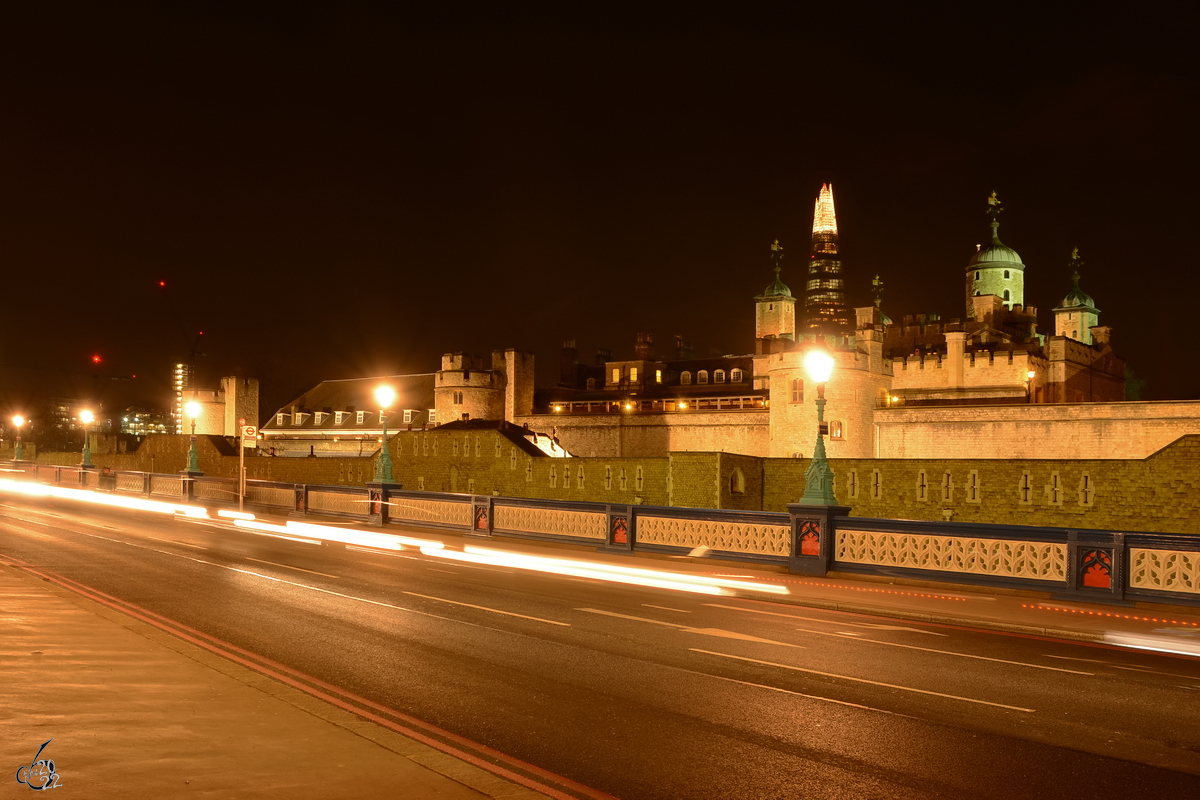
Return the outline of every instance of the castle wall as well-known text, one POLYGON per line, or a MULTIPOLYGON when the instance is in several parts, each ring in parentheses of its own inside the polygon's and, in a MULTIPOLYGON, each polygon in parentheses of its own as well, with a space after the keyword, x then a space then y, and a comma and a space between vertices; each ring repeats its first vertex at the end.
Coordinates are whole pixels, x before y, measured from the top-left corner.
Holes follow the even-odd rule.
POLYGON ((690 451, 722 451, 762 456, 767 454, 768 410, 731 411, 695 411, 664 413, 635 412, 626 414, 562 414, 518 416, 512 421, 539 432, 554 433, 563 447, 575 456, 590 457, 662 457, 671 452, 690 451))
MULTIPOLYGON (((1028 459, 1001 460, 949 459, 833 459, 837 502, 851 508, 851 516, 1053 526, 1200 534, 1200 437, 1188 437, 1143 460, 1076 459, 1052 460, 1028 459)), ((802 494, 807 460, 765 459, 763 510, 783 511, 802 494)))
MULTIPOLYGON (((836 366, 825 391, 826 405, 824 415, 832 433, 826 440, 826 449, 830 457, 868 457, 873 451, 873 409, 887 394, 891 376, 871 373, 868 368, 870 359, 866 352, 834 350, 836 366), (841 425, 841 438, 837 438, 835 422, 841 425)), ((770 384, 770 427, 768 455, 778 458, 811 455, 815 442, 818 423, 816 406, 817 388, 802 367, 804 349, 771 355, 768 365, 770 384), (804 394, 801 402, 792 402, 792 380, 804 380, 804 394)))
POLYGON ((874 410, 874 421, 879 431, 879 458, 917 459, 929 458, 992 459, 1029 458, 1070 458, 1143 459, 1186 434, 1200 434, 1200 401, 1132 402, 977 406, 901 407, 874 410))

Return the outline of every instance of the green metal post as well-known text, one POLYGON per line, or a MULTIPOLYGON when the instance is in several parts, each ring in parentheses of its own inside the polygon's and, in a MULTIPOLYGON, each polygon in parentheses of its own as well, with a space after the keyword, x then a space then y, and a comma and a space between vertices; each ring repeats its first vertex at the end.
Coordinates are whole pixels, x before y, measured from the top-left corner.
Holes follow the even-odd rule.
POLYGON ((806 473, 805 492, 798 502, 803 505, 812 505, 833 506, 837 505, 833 484, 834 474, 828 462, 820 426, 824 421, 824 409, 826 402, 824 395, 825 384, 821 383, 817 385, 818 397, 816 401, 818 425, 817 436, 812 459, 806 473))
POLYGON ((383 432, 381 450, 376 466, 376 470, 374 478, 375 482, 379 482, 394 483, 393 463, 388 447, 387 430, 387 419, 383 416, 383 432))

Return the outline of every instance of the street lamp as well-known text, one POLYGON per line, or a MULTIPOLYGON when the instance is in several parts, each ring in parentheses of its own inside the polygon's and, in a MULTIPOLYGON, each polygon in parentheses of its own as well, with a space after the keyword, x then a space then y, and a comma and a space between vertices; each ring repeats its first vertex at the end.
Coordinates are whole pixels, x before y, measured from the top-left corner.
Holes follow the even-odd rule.
POLYGON ((187 472, 200 472, 198 457, 198 453, 196 447, 196 419, 200 414, 202 410, 202 406, 199 402, 192 400, 187 403, 184 408, 186 415, 191 419, 191 428, 190 443, 188 457, 187 472))
POLYGON ((16 415, 11 419, 16 429, 16 442, 15 447, 14 460, 19 461, 23 459, 21 436, 21 429, 25 422, 25 418, 20 415, 16 415))
POLYGON ((826 402, 824 395, 825 385, 829 380, 834 364, 833 356, 823 347, 813 347, 806 355, 804 359, 805 370, 817 386, 817 397, 816 401, 818 425, 817 436, 813 456, 805 476, 806 480, 805 491, 798 503, 805 505, 815 505, 832 506, 837 504, 833 487, 833 473, 827 460, 823 436, 824 409, 826 402))
POLYGON ((94 421, 94 414, 89 410, 85 409, 79 412, 79 419, 81 423, 83 431, 84 441, 82 452, 82 460, 80 466, 86 469, 95 468, 91 461, 90 442, 88 430, 88 426, 94 421))
POLYGON ((1026 374, 1025 386, 1027 393, 1027 404, 1031 404, 1032 400, 1031 384, 1036 374, 1034 370, 1029 370, 1026 374))
POLYGON ((383 433, 381 451, 376 465, 375 482, 394 483, 394 478, 392 458, 389 451, 387 437, 387 421, 386 412, 395 400, 396 392, 392 387, 386 385, 375 388, 375 398, 381 409, 381 418, 383 426, 383 433))

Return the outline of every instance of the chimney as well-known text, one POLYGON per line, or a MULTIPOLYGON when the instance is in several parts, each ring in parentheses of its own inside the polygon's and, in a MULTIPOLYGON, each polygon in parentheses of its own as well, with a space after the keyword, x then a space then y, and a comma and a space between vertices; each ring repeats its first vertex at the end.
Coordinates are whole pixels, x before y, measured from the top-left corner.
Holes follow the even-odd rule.
POLYGON ((607 363, 612 361, 612 350, 608 349, 597 349, 595 365, 602 367, 606 365, 607 363))
POLYGON ((654 360, 653 335, 648 333, 637 333, 637 343, 635 347, 635 357, 637 360, 648 361, 654 360))
POLYGON ((563 341, 560 359, 560 386, 575 388, 578 378, 578 367, 576 342, 573 338, 563 341))

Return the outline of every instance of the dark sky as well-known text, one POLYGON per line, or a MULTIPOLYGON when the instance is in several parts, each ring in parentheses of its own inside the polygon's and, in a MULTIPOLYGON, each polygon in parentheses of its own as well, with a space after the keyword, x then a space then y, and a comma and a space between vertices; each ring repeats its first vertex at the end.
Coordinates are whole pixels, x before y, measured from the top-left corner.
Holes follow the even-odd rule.
POLYGON ((1191 321, 1196 292, 1197 84, 1186 5, 1088 6, 1086 20, 1048 4, 897 5, 886 16, 855 3, 836 13, 804 8, 708 11, 689 4, 559 6, 430 4, 437 12, 354 13, 297 4, 253 12, 198 3, 43 5, 31 15, 5 14, 0 50, 0 251, 6 301, 0 321, 0 365, 85 373, 95 352, 103 375, 138 375, 122 392, 165 403, 169 367, 203 330, 201 373, 206 381, 239 370, 262 378, 269 407, 319 379, 437 369, 441 352, 516 347, 536 352, 543 382, 555 380, 560 341, 574 337, 586 358, 599 346, 629 358, 637 331, 652 332, 664 352, 675 333, 691 338, 698 355, 752 352, 753 297, 771 281, 767 245, 778 236, 786 249, 784 281, 801 288, 814 200, 822 182, 833 182, 851 303, 870 303, 870 278, 881 273, 889 316, 921 312, 960 316, 965 262, 987 232, 983 200, 994 189, 1004 202, 1002 237, 1026 262, 1026 301, 1041 308, 1042 331, 1054 332, 1051 310, 1070 289, 1069 250, 1081 247, 1083 282, 1150 399, 1200 398, 1191 321))

